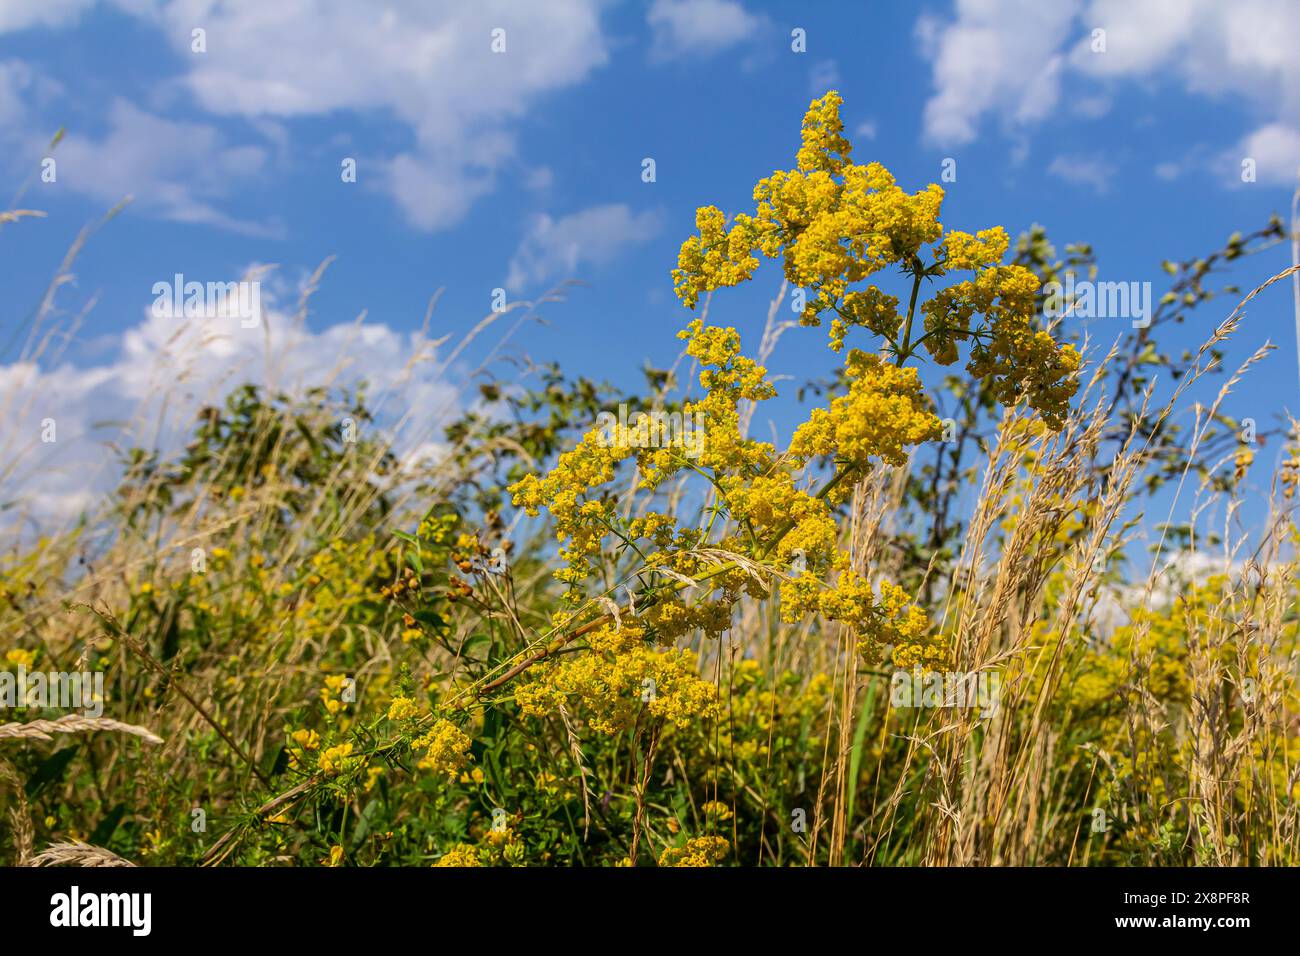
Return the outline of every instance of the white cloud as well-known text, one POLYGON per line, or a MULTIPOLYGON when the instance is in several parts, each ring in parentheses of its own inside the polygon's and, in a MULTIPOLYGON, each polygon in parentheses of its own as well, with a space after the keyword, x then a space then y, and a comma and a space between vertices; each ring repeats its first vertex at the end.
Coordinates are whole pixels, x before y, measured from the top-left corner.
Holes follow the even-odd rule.
POLYGON ((1254 159, 1257 182, 1288 186, 1294 186, 1300 176, 1300 129, 1279 122, 1266 125, 1253 131, 1233 148, 1224 152, 1220 157, 1220 165, 1229 177, 1240 183, 1243 159, 1254 159))
POLYGON ((372 157, 378 180, 369 183, 393 196, 414 226, 428 230, 450 227, 462 219, 476 199, 492 190, 502 169, 515 158, 516 142, 511 126, 541 96, 579 83, 609 59, 599 21, 600 0, 551 0, 544 4, 522 4, 508 0, 389 0, 381 6, 308 0, 269 4, 261 0, 231 0, 197 14, 188 3, 175 2, 164 8, 163 21, 191 67, 185 81, 202 105, 215 114, 290 118, 328 115, 339 111, 388 113, 410 130, 414 145, 394 156, 372 157), (189 26, 201 22, 207 31, 209 52, 199 57, 188 54, 189 26), (505 52, 492 52, 493 29, 504 29, 505 52))
MULTIPOLYGON (((49 154, 55 161, 55 181, 41 184, 46 192, 71 191, 110 206, 131 195, 138 210, 162 219, 211 225, 249 235, 278 236, 282 231, 277 225, 236 219, 221 211, 214 202, 234 194, 239 184, 265 172, 268 156, 262 145, 231 145, 220 131, 206 123, 171 121, 149 113, 120 97, 104 107, 106 129, 100 137, 76 131, 66 134, 49 154)), ((40 129, 37 107, 49 112, 65 88, 21 60, 0 61, 0 147, 25 164, 46 156, 53 129, 40 129)))
POLYGON ((0 61, 0 124, 11 126, 21 121, 25 114, 26 92, 32 81, 32 72, 26 64, 20 61, 0 61))
POLYGON ((143 210, 170 220, 212 225, 250 235, 272 236, 280 233, 274 226, 234 219, 212 205, 212 200, 232 194, 237 184, 265 172, 268 157, 265 148, 252 145, 228 145, 219 131, 208 124, 170 121, 145 112, 119 98, 108 107, 108 132, 99 140, 75 133, 66 136, 53 153, 58 165, 57 185, 110 204, 130 193, 143 210))
POLYGON ((1079 6, 1075 0, 1042 3, 1037 0, 958 0, 955 21, 944 26, 932 17, 922 17, 916 31, 924 55, 932 61, 935 92, 924 107, 924 127, 927 140, 942 145, 960 145, 974 140, 983 115, 996 110, 1008 127, 1043 120, 1056 105, 1064 55, 1057 50, 1066 39, 1079 6))
POLYGON ((662 229, 662 217, 654 210, 633 214, 626 204, 610 204, 590 208, 556 219, 546 215, 539 216, 520 244, 510 262, 507 287, 516 292, 529 283, 539 283, 558 278, 574 278, 582 265, 601 265, 613 260, 625 247, 653 239, 662 229))
POLYGON ((75 21, 81 13, 95 4, 96 0, 5 0, 0 5, 0 34, 35 27, 60 27, 75 21))
POLYGON ((137 445, 175 452, 189 432, 197 409, 220 401, 231 388, 246 381, 292 392, 302 387, 367 381, 369 403, 411 415, 402 426, 398 453, 431 448, 458 407, 457 393, 433 362, 433 347, 417 333, 400 333, 383 324, 342 323, 311 332, 278 308, 263 282, 262 325, 249 329, 220 305, 194 318, 162 316, 148 308, 140 322, 126 331, 115 354, 95 365, 22 361, 0 367, 0 414, 7 425, 0 434, 0 501, 19 504, 7 513, 6 521, 22 514, 44 530, 52 530, 98 502, 120 475, 105 446, 109 441, 119 448, 137 445), (42 442, 43 422, 53 419, 56 441, 42 442))
POLYGON ((1097 119, 1107 114, 1112 106, 1111 98, 1104 96, 1082 96, 1072 101, 1071 107, 1075 113, 1089 119, 1097 119))
POLYGON ((1227 5, 1213 0, 1092 0, 1083 17, 1088 33, 1070 53, 1071 64, 1082 73, 1101 78, 1178 77, 1190 92, 1214 95, 1229 93, 1243 95, 1261 102, 1273 102, 1288 112, 1300 107, 1300 65, 1293 54, 1298 6, 1293 0, 1241 0, 1227 5), (1106 47, 1104 54, 1091 52, 1091 29, 1105 29, 1106 47))
POLYGON ((755 34, 763 22, 762 18, 749 14, 737 0, 655 0, 647 14, 647 22, 652 29, 651 58, 657 60, 712 54, 742 42, 755 34))
POLYGON ((1259 182, 1286 185, 1294 183, 1300 160, 1300 60, 1294 54, 1294 40, 1300 7, 1294 0, 1244 0, 1226 5, 1213 0, 1150 0, 1141 4, 1121 0, 1093 0, 1084 16, 1086 22, 1106 31, 1106 52, 1094 54, 1086 42, 1080 42, 1070 54, 1071 65, 1082 74, 1106 81, 1176 78, 1188 92, 1212 98, 1236 97, 1245 100, 1265 121, 1209 165, 1231 182, 1240 182, 1241 159, 1255 158, 1259 182))
MULTIPOLYGON (((609 59, 598 16, 604 0, 549 0, 543 5, 510 0, 386 0, 370 3, 344 3, 333 0, 222 0, 115 0, 115 6, 157 27, 185 67, 179 84, 211 115, 245 119, 251 123, 352 113, 392 117, 406 130, 411 144, 397 150, 377 146, 346 153, 359 161, 359 182, 391 195, 415 227, 429 231, 456 225, 478 198, 495 188, 498 176, 516 157, 515 125, 539 97, 575 85, 609 59), (191 31, 198 26, 206 31, 206 53, 191 52, 191 31), (492 52, 493 29, 504 29, 505 52, 492 52)), ((0 30, 69 24, 91 3, 71 0, 4 0, 0 7, 0 30)), ((165 178, 155 191, 179 218, 218 221, 220 217, 177 189, 177 181, 165 178)), ((137 172, 148 166, 138 154, 129 155, 137 172)), ((152 166, 182 167, 161 156, 152 166)), ((193 172, 202 173, 206 164, 187 161, 193 172)), ((128 144, 118 141, 112 145, 129 153, 128 144)))
POLYGON ((1154 171, 1157 177, 1166 181, 1172 181, 1178 179, 1182 174, 1182 168, 1178 163, 1165 161, 1158 164, 1154 167, 1154 171))
POLYGON ((1099 157, 1070 155, 1059 155, 1052 160, 1048 167, 1049 173, 1073 185, 1090 187, 1099 194, 1105 193, 1109 189, 1110 183, 1117 170, 1113 164, 1099 157))
POLYGON ((958 145, 974 140, 983 122, 998 116, 1004 129, 1019 136, 1019 128, 1041 121, 1060 105, 1062 82, 1090 80, 1103 90, 1071 84, 1071 109, 1088 118, 1103 115, 1109 108, 1111 91, 1119 82, 1178 83, 1190 94, 1214 98, 1242 98, 1260 115, 1259 126, 1212 165, 1239 171, 1241 158, 1252 154, 1260 165, 1260 180, 1287 184, 1294 180, 1300 125, 1300 59, 1293 50, 1300 5, 1293 0, 1243 0, 1226 4, 1216 0, 1067 0, 1051 4, 1020 0, 959 0, 951 23, 924 16, 916 28, 923 54, 931 61, 934 91, 925 108, 925 136, 933 143, 958 145), (1096 30, 1104 31, 1104 51, 1093 41, 1096 30))
POLYGON ((874 140, 878 134, 877 124, 871 120, 864 120, 857 125, 854 130, 855 136, 870 140, 874 140))

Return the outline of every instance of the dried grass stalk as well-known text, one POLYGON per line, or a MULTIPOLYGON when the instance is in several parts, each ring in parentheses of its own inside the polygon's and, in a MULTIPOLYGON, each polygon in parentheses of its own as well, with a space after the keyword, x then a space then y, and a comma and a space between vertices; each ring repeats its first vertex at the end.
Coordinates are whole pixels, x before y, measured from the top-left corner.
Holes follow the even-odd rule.
POLYGON ((51 866, 105 867, 134 867, 135 864, 103 848, 89 845, 79 840, 52 844, 40 853, 30 858, 24 865, 36 867, 51 866))
POLYGON ((0 739, 28 739, 51 740, 50 733, 76 733, 106 730, 117 731, 138 737, 152 744, 163 744, 163 739, 144 727, 104 718, 79 716, 74 714, 52 720, 37 720, 24 723, 11 723, 0 725, 0 739))

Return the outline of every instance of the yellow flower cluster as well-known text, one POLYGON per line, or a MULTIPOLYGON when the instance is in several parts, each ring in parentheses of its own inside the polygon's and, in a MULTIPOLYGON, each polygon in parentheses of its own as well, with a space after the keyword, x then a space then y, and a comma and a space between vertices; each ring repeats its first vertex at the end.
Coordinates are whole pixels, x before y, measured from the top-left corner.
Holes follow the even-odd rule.
POLYGON ((1009 237, 1003 228, 999 226, 979 231, 975 236, 954 229, 945 234, 941 246, 940 261, 946 270, 968 270, 977 271, 987 266, 1001 262, 1009 247, 1009 237))
POLYGON ((547 666, 537 678, 517 689, 515 699, 524 714, 538 717, 557 713, 561 707, 579 702, 591 728, 597 732, 612 735, 633 725, 641 713, 684 729, 696 720, 717 715, 718 704, 716 687, 699 677, 695 655, 689 651, 657 651, 645 645, 643 628, 631 625, 608 625, 587 636, 591 652, 547 666))
POLYGON ((330 715, 337 715, 343 708, 345 704, 341 697, 341 692, 347 678, 343 675, 332 675, 325 678, 325 686, 320 690, 321 701, 330 715))
POLYGON ((885 579, 880 582, 878 600, 871 582, 850 568, 842 567, 833 587, 826 588, 817 576, 809 572, 787 581, 782 590, 782 618, 792 624, 805 614, 815 611, 830 620, 843 622, 853 628, 859 652, 867 659, 874 660, 885 646, 893 646, 892 659, 897 667, 933 666, 943 663, 945 648, 940 638, 931 632, 928 616, 923 609, 913 604, 905 590, 885 579))
POLYGON ((759 263, 752 253, 753 249, 751 232, 746 226, 736 225, 728 232, 725 223, 725 215, 714 206, 706 206, 697 210, 696 223, 699 234, 688 239, 679 252, 679 268, 673 274, 678 283, 678 293, 689 306, 694 307, 701 292, 738 284, 750 278, 759 263))
POLYGON ((1023 398, 1055 428, 1060 427, 1064 411, 1078 385, 1072 380, 1081 360, 1073 346, 1061 346, 1034 324, 1038 279, 1024 267, 1000 265, 1010 241, 1001 226, 970 233, 944 230, 938 219, 944 194, 937 184, 909 196, 881 164, 854 165, 839 114, 842 98, 834 90, 812 103, 804 119, 796 170, 775 172, 755 186, 756 215, 739 214, 728 231, 724 214, 712 206, 700 211, 700 234, 685 240, 673 275, 677 293, 685 305, 694 309, 702 292, 747 281, 757 269, 756 253, 783 260, 786 280, 807 293, 800 322, 819 326, 823 312, 834 311, 830 334, 831 348, 840 351, 851 328, 862 327, 883 338, 901 359, 907 359, 921 342, 941 365, 957 361, 959 341, 972 341, 970 374, 991 380, 994 398, 1009 406, 1023 398), (891 264, 900 264, 914 279, 913 301, 905 318, 898 311, 899 300, 874 286, 849 288, 891 264), (926 333, 913 341, 911 323, 921 280, 954 271, 975 271, 975 278, 942 290, 920 307, 926 333), (921 249, 933 243, 933 263, 926 266, 921 249))
POLYGON ((318 766, 320 771, 328 775, 335 775, 351 769, 355 766, 359 758, 352 758, 353 744, 349 742, 341 744, 328 748, 321 754, 318 766))
POLYGON ((574 449, 561 455, 554 469, 543 478, 530 474, 510 487, 514 504, 525 509, 530 516, 536 516, 541 507, 546 507, 554 517, 558 541, 569 543, 560 553, 567 566, 556 572, 557 579, 575 586, 594 571, 589 559, 600 554, 603 540, 614 517, 613 501, 599 499, 587 500, 585 496, 591 490, 612 481, 618 464, 632 453, 632 449, 605 444, 600 428, 589 431, 574 449))
POLYGON ((776 471, 757 477, 747 483, 739 479, 728 478, 721 481, 728 509, 733 518, 767 538, 784 529, 784 533, 770 556, 784 566, 797 557, 802 557, 804 568, 823 568, 832 563, 838 554, 836 543, 838 531, 832 510, 827 501, 809 494, 795 486, 793 478, 788 472, 776 471))
POLYGON ((36 656, 33 651, 20 648, 15 648, 6 652, 5 656, 5 660, 7 664, 15 668, 31 668, 35 662, 36 656))
POLYGON ((400 721, 409 719, 417 716, 421 713, 420 708, 407 698, 398 696, 394 698, 387 713, 387 719, 393 721, 400 721))
POLYGON ((699 810, 704 817, 712 822, 717 823, 725 822, 733 817, 733 812, 730 806, 720 801, 715 800, 704 803, 699 810))
POLYGON ((1072 379, 1082 360, 1073 345, 1059 345, 1048 332, 1034 327, 1032 319, 1039 279, 1023 266, 992 266, 978 273, 976 279, 962 282, 941 291, 923 305, 926 347, 938 364, 951 364, 957 360, 957 340, 975 338, 967 368, 973 377, 988 379, 995 399, 1008 406, 1024 398, 1053 429, 1059 428, 1078 384, 1072 379), (987 332, 971 331, 972 318, 979 313, 989 322, 987 332))
POLYGON ((651 606, 644 612, 642 619, 653 631, 658 643, 670 644, 678 638, 697 630, 701 631, 706 637, 714 638, 719 636, 730 626, 734 598, 729 597, 716 601, 702 601, 692 604, 676 599, 664 599, 651 606))
POLYGON ((795 431, 790 444, 790 454, 802 463, 819 456, 834 455, 864 472, 870 468, 870 458, 878 457, 892 465, 901 466, 907 462, 906 446, 942 437, 942 423, 930 410, 915 369, 889 364, 877 355, 851 349, 844 368, 850 384, 848 394, 834 398, 827 409, 814 409, 809 419, 795 431))
POLYGON ((718 723, 715 745, 719 754, 727 754, 727 761, 734 761, 739 772, 781 773, 783 766, 793 770, 802 760, 820 760, 828 717, 828 704, 835 689, 831 675, 819 672, 809 680, 793 671, 770 675, 757 660, 737 661, 730 676, 727 707, 718 723))
POLYGON ((728 842, 720 836, 702 836, 689 839, 683 847, 665 849, 658 861, 661 867, 712 867, 726 857, 730 850, 728 842))
POLYGON ((903 318, 898 311, 898 298, 883 292, 875 286, 869 286, 865 289, 847 293, 837 311, 840 315, 831 321, 830 344, 833 351, 840 352, 843 348, 846 337, 852 327, 863 327, 890 341, 894 340, 902 326, 903 318))
POLYGON ((465 733, 449 721, 442 718, 429 731, 412 742, 413 749, 426 751, 416 766, 438 775, 453 777, 470 761, 469 751, 472 741, 465 733))
MULTIPOLYGON (((686 403, 686 414, 702 414, 705 427, 702 454, 694 461, 697 466, 722 470, 760 470, 772 456, 772 445, 741 437, 739 406, 742 400, 757 402, 773 397, 776 393, 773 385, 767 380, 765 368, 742 354, 739 334, 734 328, 705 326, 698 318, 677 335, 688 342, 686 353, 698 361, 702 369, 698 380, 707 393, 700 401, 686 403)), ((665 467, 670 461, 661 450, 646 463, 648 473, 646 487, 654 487, 674 469, 665 467)))
MULTIPOLYGON (((728 628, 741 593, 766 594, 768 584, 750 569, 760 565, 781 578, 782 614, 791 623, 812 612, 853 627, 864 655, 891 645, 899 667, 941 661, 944 651, 924 614, 899 587, 884 581, 877 592, 840 551, 835 509, 877 462, 905 468, 911 447, 942 437, 942 426, 909 359, 924 345, 941 364, 956 361, 958 342, 971 342, 971 373, 988 380, 996 398, 1008 404, 1024 399, 1057 428, 1074 391, 1079 355, 1033 325, 1038 279, 1023 267, 1000 264, 1010 245, 1005 230, 995 227, 974 234, 944 230, 939 218, 944 191, 935 184, 909 195, 880 164, 854 165, 840 117, 841 96, 832 91, 812 104, 804 119, 795 169, 775 172, 754 187, 755 212, 729 221, 717 207, 703 207, 696 216, 698 234, 685 240, 672 278, 684 305, 695 309, 702 294, 750 280, 761 256, 782 261, 786 279, 806 293, 801 322, 814 326, 832 311, 831 348, 842 352, 849 331, 863 327, 886 341, 881 354, 849 348, 843 370, 848 392, 813 410, 779 457, 771 444, 749 439, 742 424, 752 405, 776 395, 763 366, 742 354, 738 331, 693 320, 679 334, 698 367, 702 396, 683 403, 683 414, 703 421, 704 437, 695 457, 678 448, 610 444, 602 428, 593 429, 544 476, 530 475, 510 487, 514 502, 534 517, 545 507, 554 519, 563 567, 556 573, 573 607, 587 603, 581 584, 612 569, 605 543, 616 537, 614 560, 635 550, 648 599, 634 610, 635 625, 611 625, 588 637, 588 653, 543 665, 536 680, 517 691, 515 700, 526 714, 548 714, 573 698, 589 707, 591 725, 608 734, 632 724, 644 711, 679 724, 716 709, 713 687, 697 677, 691 654, 654 650, 651 639, 667 645, 694 633, 717 637, 728 628), (727 528, 714 539, 712 527, 679 527, 673 517, 655 511, 630 521, 621 516, 608 489, 623 462, 634 457, 643 490, 653 491, 686 468, 709 480, 715 515, 727 516, 727 528), (862 281, 894 264, 914 281, 906 315, 900 315, 898 298, 862 281), (960 271, 975 273, 919 306, 925 334, 914 329, 920 286, 929 279, 960 271), (828 457, 836 465, 836 477, 816 494, 800 487, 799 470, 828 457), (706 590, 687 599, 678 594, 685 579, 707 578, 706 590), (737 554, 730 562, 700 554, 737 554)), ((556 620, 557 630, 576 622, 567 616, 556 620)))
MULTIPOLYGON (((938 240, 943 230, 937 218, 944 191, 934 183, 916 195, 908 195, 881 164, 851 165, 851 146, 843 136, 839 93, 832 91, 812 103, 804 120, 796 170, 779 171, 755 185, 756 216, 739 215, 729 232, 721 212, 708 206, 707 231, 683 244, 674 278, 678 296, 693 309, 701 292, 746 281, 756 269, 755 251, 783 260, 786 278, 792 285, 812 291, 800 318, 805 324, 818 325, 820 313, 841 305, 849 287, 890 264, 914 258, 922 245, 938 240)), ((870 299, 853 303, 849 314, 877 328, 891 326, 889 299, 876 292, 870 299)), ((836 333, 842 342, 842 327, 836 333)))
POLYGON ((436 867, 482 867, 478 849, 472 845, 462 843, 458 843, 450 849, 432 865, 436 867))

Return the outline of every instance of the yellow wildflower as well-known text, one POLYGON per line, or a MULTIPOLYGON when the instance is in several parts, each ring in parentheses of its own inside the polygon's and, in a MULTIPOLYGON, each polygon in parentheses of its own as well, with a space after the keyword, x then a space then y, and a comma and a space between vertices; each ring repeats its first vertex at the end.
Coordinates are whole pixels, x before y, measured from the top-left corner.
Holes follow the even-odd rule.
POLYGON ((35 662, 36 656, 34 652, 29 650, 19 648, 15 648, 6 652, 5 659, 7 663, 15 668, 31 668, 35 662))
POLYGON ((452 777, 471 760, 468 752, 472 742, 468 736, 451 722, 444 719, 437 722, 433 728, 411 743, 416 750, 424 749, 425 753, 418 763, 419 768, 433 773, 452 777))
POLYGON ((403 697, 394 697, 387 713, 387 720, 398 721, 408 719, 419 715, 420 709, 410 699, 403 697))
POLYGON ((318 765, 321 772, 331 775, 335 775, 348 769, 355 764, 356 760, 352 758, 353 744, 349 742, 328 748, 321 754, 318 765))
POLYGON ((432 865, 436 867, 478 867, 482 866, 477 848, 471 845, 461 843, 455 845, 432 865))
POLYGON ((711 867, 721 861, 730 852, 730 846, 725 839, 715 836, 702 836, 689 839, 683 847, 665 849, 658 860, 661 867, 711 867))

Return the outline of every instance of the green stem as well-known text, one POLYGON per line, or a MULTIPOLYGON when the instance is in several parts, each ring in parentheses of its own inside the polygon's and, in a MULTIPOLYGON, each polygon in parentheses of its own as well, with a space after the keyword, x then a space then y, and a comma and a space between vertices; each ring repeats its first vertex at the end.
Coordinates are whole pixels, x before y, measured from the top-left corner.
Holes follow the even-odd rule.
MULTIPOLYGON (((780 543, 797 522, 792 517, 778 527, 770 544, 755 555, 756 559, 761 560, 771 553, 780 543)), ((823 500, 854 471, 849 466, 841 466, 836 472, 820 490, 816 496, 819 499, 823 500)))
POLYGON ((902 348, 896 351, 897 358, 896 363, 900 368, 912 352, 911 337, 916 305, 922 277, 922 273, 915 264, 911 267, 914 275, 914 281, 905 322, 904 336, 902 348))

